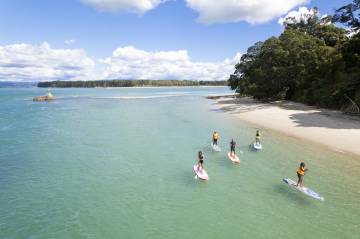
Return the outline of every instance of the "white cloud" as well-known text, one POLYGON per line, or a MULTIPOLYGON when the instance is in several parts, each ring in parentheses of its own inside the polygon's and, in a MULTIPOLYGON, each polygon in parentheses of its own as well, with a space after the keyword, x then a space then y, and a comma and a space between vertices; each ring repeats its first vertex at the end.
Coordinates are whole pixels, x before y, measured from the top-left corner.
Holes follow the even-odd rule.
MULTIPOLYGON (((306 21, 310 16, 318 14, 317 10, 313 9, 309 9, 306 7, 299 7, 299 9, 298 10, 290 11, 286 16, 282 17, 278 20, 278 22, 280 25, 284 25, 284 23, 296 23, 302 21, 306 21)), ((323 17, 326 16, 325 14, 323 17)))
POLYGON ((231 59, 215 62, 192 61, 189 56, 187 50, 167 51, 145 51, 129 46, 115 49, 110 57, 98 60, 90 58, 83 49, 54 49, 46 42, 40 45, 23 44, 16 44, 0 46, 0 81, 41 81, 64 80, 88 80, 111 79, 178 79, 201 80, 227 80, 229 76, 234 70, 234 65, 239 61, 241 54, 237 54, 231 59))
POLYGON ((85 51, 81 49, 52 49, 49 44, 46 42, 40 45, 18 44, 0 46, 0 80, 4 81, 8 80, 13 81, 33 81, 56 80, 78 80, 89 79, 93 76, 95 64, 93 60, 89 57, 87 55, 85 51))
POLYGON ((80 0, 83 2, 92 6, 101 11, 120 12, 129 12, 133 13, 142 14, 156 7, 161 3, 165 1, 166 0, 80 0))
POLYGON ((63 42, 67 45, 72 45, 76 43, 76 39, 68 39, 63 42))
POLYGON ((269 21, 286 13, 293 8, 299 5, 309 2, 311 0, 185 0, 188 6, 198 12, 199 12, 199 16, 198 20, 203 23, 217 23, 234 22, 245 21, 251 23, 263 23, 269 21))
POLYGON ((158 51, 150 52, 137 49, 132 46, 126 46, 128 47, 119 48, 114 51, 111 57, 102 60, 100 61, 108 66, 103 73, 103 78, 108 79, 178 79, 201 80, 226 80, 234 70, 234 66, 239 60, 241 55, 239 53, 232 59, 225 59, 224 61, 216 62, 195 62, 191 61, 187 51, 183 50, 173 51, 158 51))

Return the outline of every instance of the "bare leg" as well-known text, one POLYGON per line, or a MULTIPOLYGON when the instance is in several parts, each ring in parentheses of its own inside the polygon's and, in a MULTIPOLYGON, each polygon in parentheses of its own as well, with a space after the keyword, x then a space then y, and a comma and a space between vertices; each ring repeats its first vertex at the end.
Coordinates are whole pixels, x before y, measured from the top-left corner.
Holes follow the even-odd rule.
POLYGON ((303 186, 303 176, 298 176, 298 178, 299 178, 296 186, 304 187, 303 186))
POLYGON ((296 187, 298 187, 300 183, 301 178, 298 174, 298 181, 296 185, 296 187))

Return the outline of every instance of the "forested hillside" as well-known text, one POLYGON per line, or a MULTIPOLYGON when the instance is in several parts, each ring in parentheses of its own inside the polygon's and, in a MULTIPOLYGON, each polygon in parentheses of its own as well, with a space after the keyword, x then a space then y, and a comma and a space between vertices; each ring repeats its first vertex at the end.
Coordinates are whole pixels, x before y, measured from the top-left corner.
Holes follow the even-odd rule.
POLYGON ((284 21, 284 32, 278 37, 272 37, 263 42, 258 42, 248 48, 247 53, 242 56, 240 62, 236 65, 234 74, 230 76, 229 83, 231 88, 244 95, 248 95, 261 100, 276 100, 280 99, 291 100, 321 107, 333 108, 348 111, 358 111, 356 104, 360 105, 360 13, 360 0, 356 0, 351 3, 336 10, 333 16, 320 17, 318 9, 314 9, 311 14, 302 16, 300 21, 290 17, 284 21))

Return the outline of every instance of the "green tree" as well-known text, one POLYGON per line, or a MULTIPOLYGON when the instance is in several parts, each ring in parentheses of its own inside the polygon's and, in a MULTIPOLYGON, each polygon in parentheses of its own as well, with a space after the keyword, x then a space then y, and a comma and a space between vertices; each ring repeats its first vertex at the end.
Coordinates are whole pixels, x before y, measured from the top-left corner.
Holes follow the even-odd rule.
POLYGON ((235 67, 235 73, 230 76, 229 83, 231 88, 244 95, 249 95, 255 98, 265 100, 283 99, 292 100, 323 107, 342 109, 349 104, 349 98, 354 99, 355 102, 360 103, 360 39, 359 34, 349 38, 345 30, 329 22, 330 17, 319 19, 317 8, 309 14, 302 16, 298 22, 294 19, 287 19, 284 23, 284 32, 278 37, 271 37, 263 43, 258 43, 248 49, 247 53, 242 56, 239 63, 235 67))

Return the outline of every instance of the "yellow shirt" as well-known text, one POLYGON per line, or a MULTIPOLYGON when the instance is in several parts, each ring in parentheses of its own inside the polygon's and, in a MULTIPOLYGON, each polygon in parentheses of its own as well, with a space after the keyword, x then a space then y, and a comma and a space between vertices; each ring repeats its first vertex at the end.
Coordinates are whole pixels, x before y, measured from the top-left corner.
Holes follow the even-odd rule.
POLYGON ((214 133, 213 135, 213 139, 216 140, 217 140, 219 136, 218 133, 214 133))

